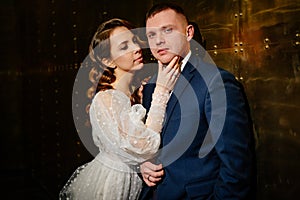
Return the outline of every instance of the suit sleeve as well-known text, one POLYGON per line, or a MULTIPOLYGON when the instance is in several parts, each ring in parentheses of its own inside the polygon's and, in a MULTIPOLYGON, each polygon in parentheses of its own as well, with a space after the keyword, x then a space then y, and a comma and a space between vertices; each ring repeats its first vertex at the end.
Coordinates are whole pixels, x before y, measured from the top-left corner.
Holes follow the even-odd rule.
MULTIPOLYGON (((252 126, 252 122, 250 114, 249 107, 242 85, 234 78, 234 76, 226 72, 221 72, 226 94, 226 105, 224 125, 215 147, 217 153, 221 162, 218 180, 214 189, 214 199, 255 199, 250 195, 253 195, 253 189, 255 182, 256 175, 255 172, 254 138, 252 126)), ((211 115, 211 102, 208 96, 207 101, 208 106, 205 112, 209 115, 211 115)), ((213 88, 211 92, 218 92, 218 88, 213 88)))

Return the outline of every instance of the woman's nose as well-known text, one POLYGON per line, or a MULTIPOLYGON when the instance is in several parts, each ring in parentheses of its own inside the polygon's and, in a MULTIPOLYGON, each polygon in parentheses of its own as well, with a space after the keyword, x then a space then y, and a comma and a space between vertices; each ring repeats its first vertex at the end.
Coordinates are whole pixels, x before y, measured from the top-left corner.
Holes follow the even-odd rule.
POLYGON ((141 54, 142 53, 142 49, 140 48, 136 50, 133 52, 136 54, 141 54))
POLYGON ((138 53, 141 52, 141 47, 137 44, 135 44, 133 51, 134 49, 134 53, 138 53))

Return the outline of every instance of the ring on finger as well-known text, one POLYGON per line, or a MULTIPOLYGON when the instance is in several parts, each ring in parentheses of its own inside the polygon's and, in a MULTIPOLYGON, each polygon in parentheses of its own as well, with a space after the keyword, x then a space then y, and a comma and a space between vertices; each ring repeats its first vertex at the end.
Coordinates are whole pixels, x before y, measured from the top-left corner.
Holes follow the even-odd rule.
POLYGON ((148 181, 152 181, 150 179, 151 175, 150 174, 147 178, 148 181))

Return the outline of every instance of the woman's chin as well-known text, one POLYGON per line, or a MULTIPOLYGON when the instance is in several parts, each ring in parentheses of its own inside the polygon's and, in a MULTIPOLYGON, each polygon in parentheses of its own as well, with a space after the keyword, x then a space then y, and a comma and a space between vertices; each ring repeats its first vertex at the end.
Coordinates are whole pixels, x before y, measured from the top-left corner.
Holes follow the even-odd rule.
POLYGON ((132 68, 132 71, 136 71, 142 69, 144 65, 144 63, 140 63, 136 65, 132 68))

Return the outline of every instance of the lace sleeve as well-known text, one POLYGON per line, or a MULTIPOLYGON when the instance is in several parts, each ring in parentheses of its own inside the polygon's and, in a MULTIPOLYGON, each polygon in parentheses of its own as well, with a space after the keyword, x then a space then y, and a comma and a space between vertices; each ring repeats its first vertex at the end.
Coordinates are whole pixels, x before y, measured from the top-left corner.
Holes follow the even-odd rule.
POLYGON ((156 132, 160 133, 162 129, 164 118, 165 116, 166 106, 170 96, 170 94, 168 93, 163 92, 159 90, 155 89, 154 94, 153 92, 151 106, 149 110, 148 115, 146 122, 146 126, 155 131, 156 132))
POLYGON ((133 163, 129 161, 141 162, 152 157, 158 149, 160 144, 160 135, 155 130, 148 127, 143 121, 146 114, 146 110, 142 105, 138 104, 131 106, 129 98, 119 91, 113 90, 103 92, 99 95, 96 95, 93 101, 93 110, 90 114, 95 113, 96 123, 99 128, 99 131, 93 131, 93 136, 95 143, 101 144, 105 146, 109 145, 111 150, 118 154, 120 158, 123 158, 125 162, 133 163))

